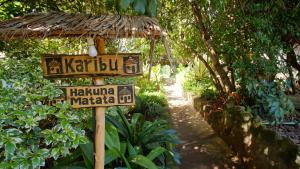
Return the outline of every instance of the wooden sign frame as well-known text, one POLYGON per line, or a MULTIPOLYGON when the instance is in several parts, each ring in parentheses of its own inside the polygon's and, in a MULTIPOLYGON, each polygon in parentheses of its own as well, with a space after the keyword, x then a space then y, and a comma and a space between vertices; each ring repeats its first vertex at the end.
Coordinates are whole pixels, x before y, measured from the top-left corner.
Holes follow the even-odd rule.
POLYGON ((135 92, 134 85, 95 85, 91 86, 73 86, 61 87, 63 93, 61 96, 50 102, 51 106, 58 102, 68 102, 72 108, 78 108, 97 107, 122 106, 135 105, 135 92))
POLYGON ((141 60, 140 53, 118 53, 114 54, 100 54, 95 57, 88 56, 87 54, 79 55, 66 55, 62 54, 56 55, 45 54, 41 59, 41 66, 43 70, 44 77, 49 78, 68 78, 72 77, 76 78, 85 77, 113 76, 131 76, 142 75, 143 71, 143 67, 141 60))

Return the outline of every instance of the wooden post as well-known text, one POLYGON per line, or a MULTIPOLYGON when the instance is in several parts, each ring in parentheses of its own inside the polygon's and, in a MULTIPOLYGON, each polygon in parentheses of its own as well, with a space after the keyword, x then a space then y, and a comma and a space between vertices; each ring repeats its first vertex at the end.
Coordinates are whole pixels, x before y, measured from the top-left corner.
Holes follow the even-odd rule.
POLYGON ((176 72, 176 68, 174 64, 174 61, 172 57, 171 52, 169 45, 167 41, 167 38, 164 36, 162 39, 166 52, 168 58, 170 62, 171 68, 173 71, 174 72, 176 72))
MULTIPOLYGON (((105 161, 105 114, 106 108, 104 107, 97 107, 95 108, 96 124, 95 130, 96 128, 95 139, 95 169, 104 169, 105 161)), ((96 47, 99 55, 105 53, 105 46, 104 39, 97 38, 96 41, 96 47)), ((93 79, 96 85, 104 85, 104 78, 102 77, 98 77, 93 79)))
POLYGON ((150 82, 152 69, 153 61, 153 57, 154 53, 155 43, 156 42, 155 39, 151 39, 150 45, 149 58, 149 75, 148 79, 150 82))

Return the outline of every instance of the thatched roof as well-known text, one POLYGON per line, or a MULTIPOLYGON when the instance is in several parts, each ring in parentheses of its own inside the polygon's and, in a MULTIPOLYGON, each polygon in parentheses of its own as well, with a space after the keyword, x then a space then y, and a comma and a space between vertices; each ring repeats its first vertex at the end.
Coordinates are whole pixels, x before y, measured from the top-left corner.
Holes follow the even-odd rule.
POLYGON ((84 14, 71 14, 59 12, 52 12, 48 13, 36 13, 21 17, 19 17, 9 20, 0 22, 0 38, 9 39, 35 37, 39 38, 54 37, 71 37, 94 36, 99 36, 103 38, 145 37, 152 37, 156 38, 164 36, 166 35, 155 18, 143 16, 132 16, 110 15, 92 16, 84 14))

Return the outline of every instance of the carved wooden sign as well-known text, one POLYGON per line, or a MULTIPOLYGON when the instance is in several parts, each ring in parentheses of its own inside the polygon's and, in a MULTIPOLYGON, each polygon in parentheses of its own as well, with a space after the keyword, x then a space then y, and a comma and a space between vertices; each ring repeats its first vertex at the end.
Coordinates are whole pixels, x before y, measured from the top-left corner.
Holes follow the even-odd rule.
POLYGON ((140 54, 134 53, 127 53, 125 54, 119 53, 117 54, 107 54, 99 55, 96 57, 91 57, 87 55, 46 55, 42 57, 42 64, 41 64, 45 77, 84 77, 89 76, 93 77, 100 76, 111 76, 116 75, 125 76, 142 75, 142 63, 140 60, 140 54))
POLYGON ((52 105, 58 102, 68 102, 71 106, 73 108, 96 107, 103 107, 119 105, 134 105, 135 101, 135 97, 134 96, 135 94, 133 85, 100 85, 98 86, 85 86, 63 87, 62 89, 64 93, 60 97, 55 100, 50 102, 51 106, 52 105))

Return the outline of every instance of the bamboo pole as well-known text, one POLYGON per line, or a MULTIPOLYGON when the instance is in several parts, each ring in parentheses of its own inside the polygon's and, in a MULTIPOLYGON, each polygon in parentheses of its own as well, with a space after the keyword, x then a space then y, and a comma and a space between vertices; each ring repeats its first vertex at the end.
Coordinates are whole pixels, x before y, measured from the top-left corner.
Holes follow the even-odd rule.
MULTIPOLYGON (((96 124, 95 130, 96 128, 95 139, 95 169, 104 169, 105 161, 105 114, 106 108, 104 107, 97 107, 95 108, 96 124)), ((96 47, 99 54, 101 54, 105 53, 105 46, 104 39, 97 38, 96 41, 96 47)), ((102 77, 98 77, 93 79, 96 85, 104 85, 104 78, 102 77)))
POLYGON ((169 45, 167 41, 167 37, 163 36, 165 37, 162 37, 162 39, 166 52, 168 58, 170 62, 171 70, 172 68, 173 72, 176 72, 176 69, 173 58, 172 59, 171 51, 169 45))

